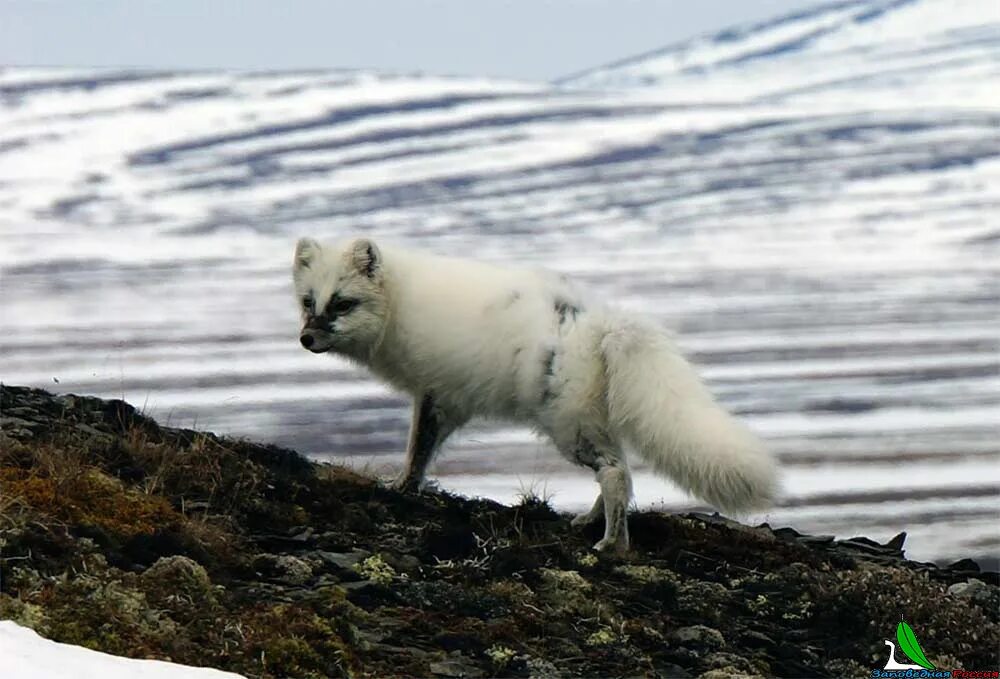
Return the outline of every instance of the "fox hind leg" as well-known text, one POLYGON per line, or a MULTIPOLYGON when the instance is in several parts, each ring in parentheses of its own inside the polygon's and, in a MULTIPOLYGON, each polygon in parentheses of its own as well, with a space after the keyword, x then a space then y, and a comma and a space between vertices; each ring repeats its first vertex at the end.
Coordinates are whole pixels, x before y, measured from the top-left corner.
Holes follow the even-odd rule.
POLYGON ((632 484, 627 462, 620 447, 604 435, 585 436, 580 433, 572 445, 559 446, 565 456, 576 463, 593 469, 601 489, 599 496, 591 509, 573 519, 572 525, 579 526, 594 523, 603 515, 605 519, 605 536, 593 547, 600 551, 610 550, 619 553, 627 551, 629 544, 628 528, 626 517, 628 504, 631 498, 632 484))
POLYGON ((620 464, 606 464, 600 467, 597 473, 597 479, 601 487, 601 494, 599 499, 603 499, 605 519, 605 536, 593 547, 599 551, 609 550, 620 554, 628 551, 629 541, 627 518, 627 509, 631 494, 631 476, 623 459, 620 464))

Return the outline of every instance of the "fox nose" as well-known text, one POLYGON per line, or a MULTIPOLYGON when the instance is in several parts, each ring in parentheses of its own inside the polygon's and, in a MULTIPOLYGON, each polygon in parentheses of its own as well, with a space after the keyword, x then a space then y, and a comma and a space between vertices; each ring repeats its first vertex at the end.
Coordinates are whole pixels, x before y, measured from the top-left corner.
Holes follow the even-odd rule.
POLYGON ((304 348, 308 349, 315 343, 315 339, 312 335, 308 334, 303 334, 300 338, 300 342, 304 348))

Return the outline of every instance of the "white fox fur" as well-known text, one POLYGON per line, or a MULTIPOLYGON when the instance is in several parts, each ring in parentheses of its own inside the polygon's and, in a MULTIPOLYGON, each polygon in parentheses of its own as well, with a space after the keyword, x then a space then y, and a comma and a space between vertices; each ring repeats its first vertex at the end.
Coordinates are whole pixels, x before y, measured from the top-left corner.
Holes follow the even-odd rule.
POLYGON ((605 535, 595 548, 625 550, 628 545, 626 514, 632 485, 623 448, 630 445, 656 470, 696 496, 720 508, 737 512, 768 507, 778 490, 775 462, 752 434, 719 406, 663 331, 647 321, 585 301, 567 279, 547 271, 508 268, 374 244, 365 238, 327 246, 304 238, 296 246, 293 275, 303 319, 302 345, 316 353, 335 352, 369 368, 375 375, 415 397, 406 468, 395 485, 403 490, 418 489, 434 454, 448 436, 474 416, 484 416, 526 423, 550 438, 565 457, 594 471, 602 492, 591 510, 574 519, 575 526, 605 518, 605 535))

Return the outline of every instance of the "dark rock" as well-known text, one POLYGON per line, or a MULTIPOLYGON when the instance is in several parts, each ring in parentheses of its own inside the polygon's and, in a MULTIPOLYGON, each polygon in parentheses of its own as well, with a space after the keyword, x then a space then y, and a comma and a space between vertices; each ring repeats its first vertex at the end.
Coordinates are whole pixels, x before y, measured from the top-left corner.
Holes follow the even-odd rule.
POLYGON ((354 505, 349 505, 343 511, 343 521, 346 529, 359 534, 371 534, 375 529, 375 524, 365 508, 354 505))
POLYGON ((447 651, 460 651, 468 653, 478 653, 483 651, 483 642, 475 636, 458 632, 452 632, 448 631, 436 634, 432 639, 435 645, 447 651))
POLYGON ((296 528, 289 532, 291 533, 289 539, 292 541, 302 543, 308 543, 312 541, 315 531, 310 527, 304 527, 296 528))
POLYGON ((446 659, 430 663, 430 672, 436 676, 460 678, 459 677, 477 678, 485 676, 485 672, 468 659, 458 655, 454 655, 446 659))
POLYGON ((344 590, 350 593, 369 593, 377 589, 377 585, 372 580, 358 580, 360 581, 347 582, 340 585, 344 590))
POLYGON ((363 550, 353 550, 347 553, 342 553, 319 550, 309 553, 318 557, 321 561, 339 571, 347 571, 351 573, 356 573, 355 567, 371 554, 363 550))
POLYGON ((673 663, 666 663, 664 664, 657 664, 656 669, 661 677, 668 679, 690 679, 694 676, 682 667, 673 663))
POLYGON ((253 561, 253 566, 263 577, 290 585, 302 585, 309 581, 313 574, 312 567, 304 560, 295 556, 283 554, 259 554, 253 561))
POLYGON ((464 558, 472 554, 476 547, 475 537, 471 527, 468 525, 445 526, 428 531, 424 543, 424 548, 428 554, 442 561, 447 560, 464 558))
POLYGON ((672 638, 678 643, 686 647, 702 651, 719 649, 725 647, 725 639, 720 631, 703 625, 695 625, 680 628, 674 631, 672 638))
POLYGON ((955 562, 946 567, 950 570, 959 571, 980 572, 980 566, 976 561, 966 558, 955 562))
POLYGON ((828 545, 834 542, 835 537, 831 535, 824 535, 814 536, 804 535, 797 538, 801 541, 807 544, 816 545, 828 545))
POLYGON ((416 573, 422 566, 421 561, 413 555, 405 554, 396 554, 389 552, 383 553, 383 559, 393 568, 397 571, 403 573, 416 573))
POLYGON ((896 551, 902 552, 907 534, 904 530, 886 542, 886 547, 896 551))
POLYGON ((723 669, 733 673, 733 674, 750 675, 756 674, 753 665, 746 659, 736 654, 728 652, 719 651, 708 654, 702 661, 702 665, 711 669, 723 669))
POLYGON ((771 648, 775 646, 775 641, 767 635, 761 632, 754 630, 750 630, 743 634, 741 640, 743 644, 751 648, 771 648))
POLYGON ((39 424, 33 421, 27 420, 7 414, 8 415, 0 416, 0 427, 7 428, 36 428, 40 426, 39 424))

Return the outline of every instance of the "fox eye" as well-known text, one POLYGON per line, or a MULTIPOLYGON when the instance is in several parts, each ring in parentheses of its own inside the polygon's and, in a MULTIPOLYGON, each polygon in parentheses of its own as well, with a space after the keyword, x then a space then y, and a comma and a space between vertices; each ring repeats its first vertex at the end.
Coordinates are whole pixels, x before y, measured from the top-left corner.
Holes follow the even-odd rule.
POLYGON ((305 296, 302 300, 304 310, 311 313, 314 309, 314 299, 310 296, 305 296))
POLYGON ((340 299, 330 306, 332 311, 337 314, 344 314, 355 308, 360 303, 356 300, 350 299, 340 299))

